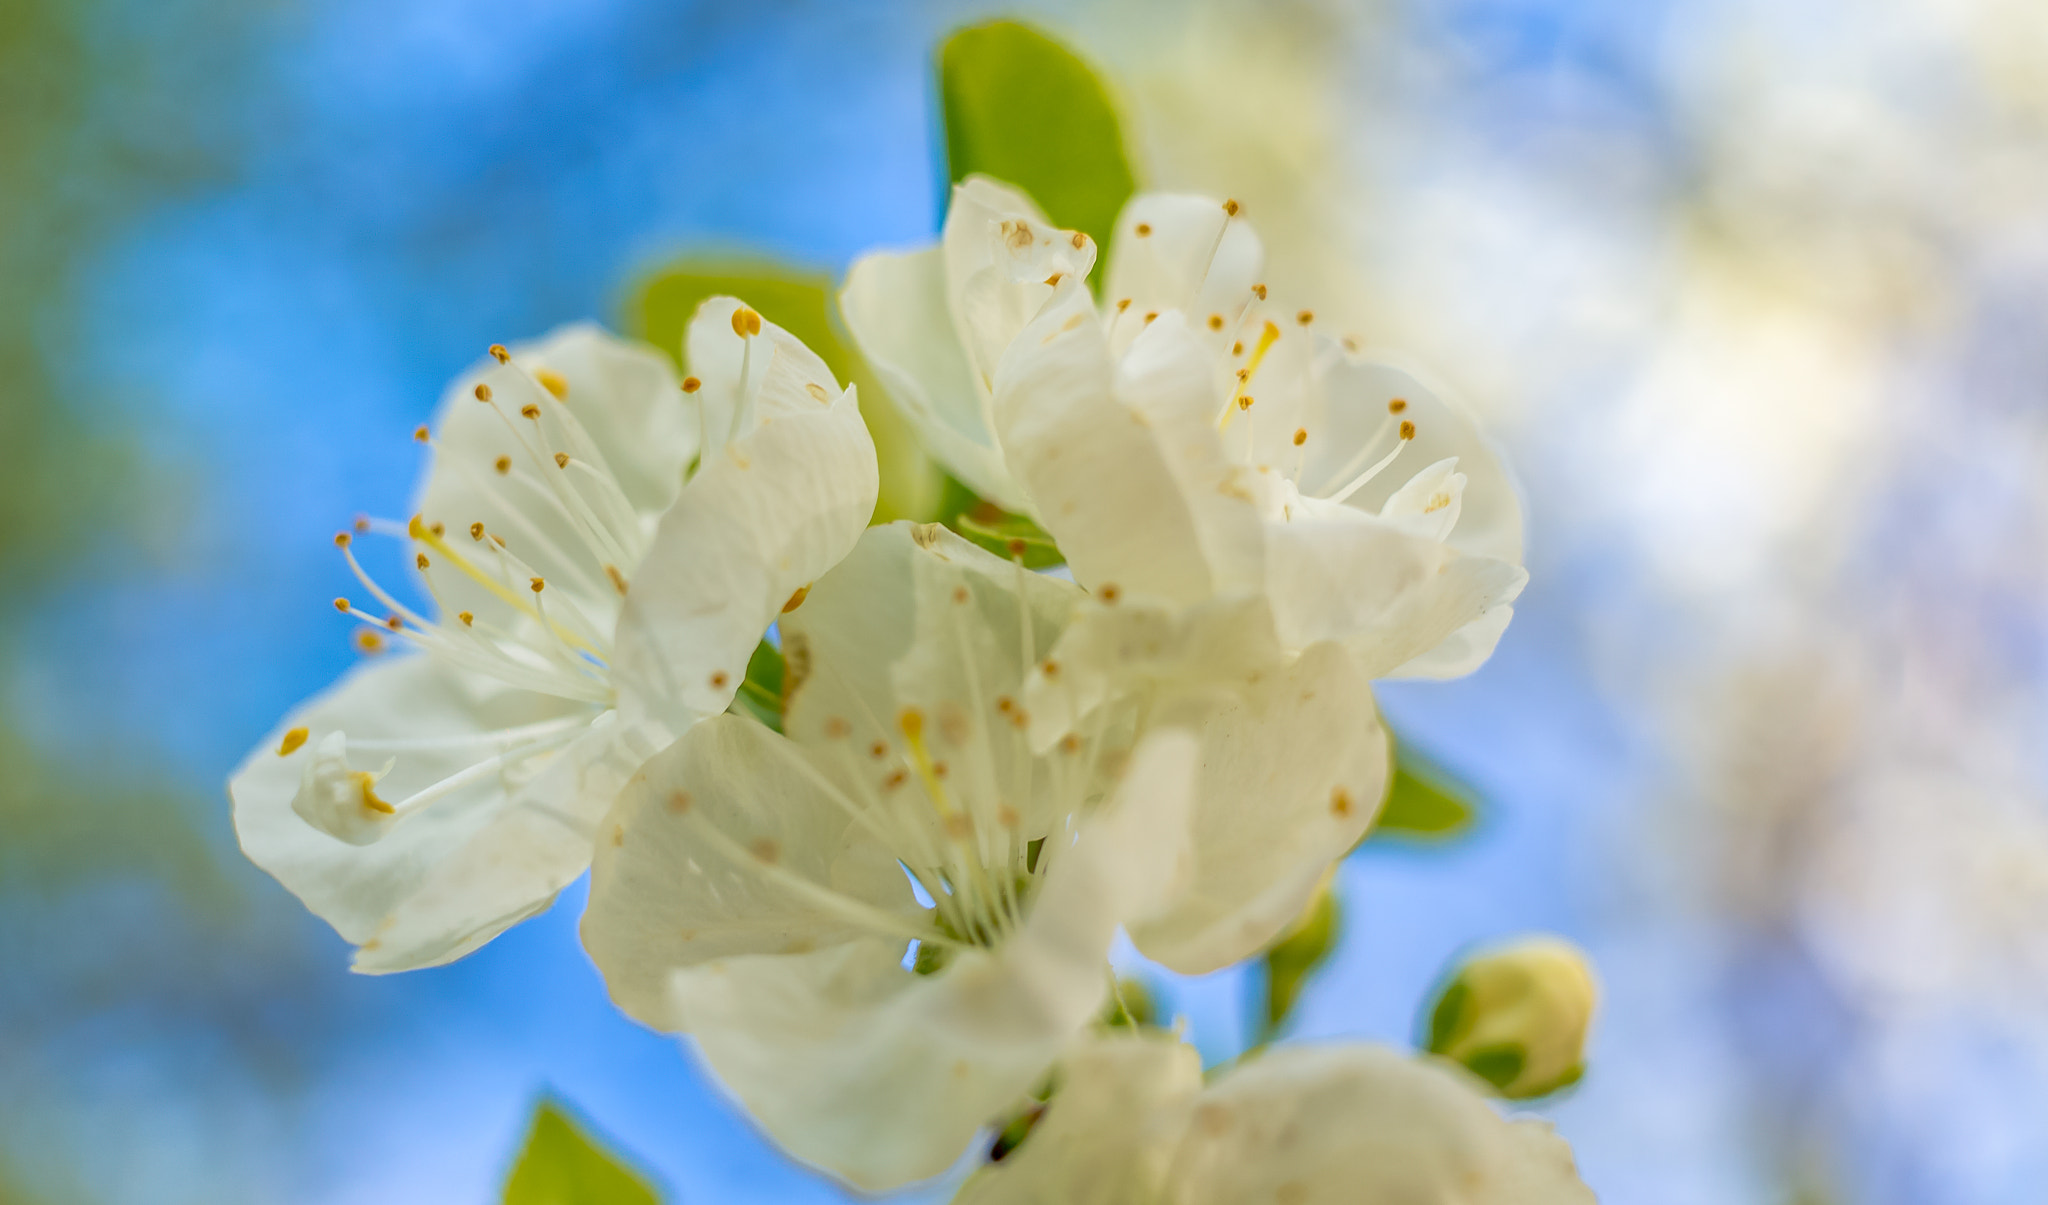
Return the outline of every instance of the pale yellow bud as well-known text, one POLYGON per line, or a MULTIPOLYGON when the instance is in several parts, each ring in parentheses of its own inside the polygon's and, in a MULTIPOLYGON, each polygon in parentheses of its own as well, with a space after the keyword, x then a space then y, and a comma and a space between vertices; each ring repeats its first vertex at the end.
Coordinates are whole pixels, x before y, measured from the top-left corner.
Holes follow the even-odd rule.
POLYGON ((1485 949, 1468 957, 1449 980, 1429 1014, 1426 1045, 1430 1051, 1461 1063, 1510 1099, 1527 1099, 1547 1094, 1575 1082, 1583 1072, 1587 1036, 1599 990, 1587 956, 1574 945, 1554 937, 1530 937, 1485 949))

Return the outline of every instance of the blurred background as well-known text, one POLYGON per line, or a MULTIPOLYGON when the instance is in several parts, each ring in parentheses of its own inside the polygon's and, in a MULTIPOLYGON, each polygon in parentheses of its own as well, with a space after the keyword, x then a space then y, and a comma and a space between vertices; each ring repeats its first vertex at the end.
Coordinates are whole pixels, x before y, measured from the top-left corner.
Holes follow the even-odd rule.
MULTIPOLYGON (((1544 1105, 1606 1202, 1657 1205, 2037 1202, 2048 1177, 2048 11, 2030 0, 1304 0, 884 5, 419 0, 0 0, 0 993, 0 1202, 37 1204, 493 1201, 538 1093, 556 1090, 684 1202, 835 1202, 838 1190, 779 1159, 672 1045, 614 1014, 574 938, 581 891, 461 964, 386 980, 350 976, 342 943, 236 852, 222 782, 250 742, 355 656, 328 602, 347 578, 327 538, 358 511, 399 512, 419 464, 409 433, 480 349, 586 316, 631 328, 636 285, 671 257, 705 251, 770 254, 834 274, 862 249, 926 240, 940 217, 931 51, 949 29, 999 12, 1028 17, 1092 58, 1119 91, 1143 183, 1237 196, 1273 252, 1269 280, 1339 326, 1428 363, 1488 415, 1527 487, 1532 583, 1497 657, 1468 681, 1385 689, 1387 713, 1487 801, 1476 831, 1446 845, 1375 843, 1343 867, 1344 942, 1297 1012, 1296 1036, 1412 1040, 1417 1008, 1448 959, 1474 942, 1538 928, 1568 934, 1595 954, 1607 990, 1586 1081, 1544 1105)), ((1206 1053, 1228 1056, 1244 1037, 1249 985, 1229 973, 1161 986, 1206 1053)))

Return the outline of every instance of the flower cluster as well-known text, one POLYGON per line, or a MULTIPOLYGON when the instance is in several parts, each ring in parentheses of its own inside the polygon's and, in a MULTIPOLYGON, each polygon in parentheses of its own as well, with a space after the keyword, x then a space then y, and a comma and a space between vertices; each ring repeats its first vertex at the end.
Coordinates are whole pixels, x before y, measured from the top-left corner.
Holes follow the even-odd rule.
POLYGON ((1119 931, 1159 965, 1198 975, 1254 957, 1283 936, 1373 822, 1392 773, 1372 681, 1468 673, 1493 651, 1525 579, 1516 493, 1472 419, 1453 399, 1267 294, 1258 239, 1233 202, 1141 194, 1125 210, 1097 300, 1093 241, 1052 225, 1022 193, 978 177, 957 188, 939 245, 857 262, 840 301, 855 341, 940 466, 1057 547, 1065 573, 1036 572, 937 523, 872 526, 877 461, 854 394, 804 345, 735 299, 707 301, 690 325, 681 381, 664 356, 583 327, 491 354, 419 433, 434 457, 412 515, 337 536, 364 596, 336 602, 375 646, 403 643, 287 717, 230 783, 242 847, 355 946, 359 971, 403 971, 459 958, 541 908, 587 868, 592 879, 582 938, 619 1008, 652 1028, 689 1035, 710 1068, 783 1149, 868 1191, 942 1174, 994 1126, 1000 1160, 967 1180, 964 1201, 1587 1200, 1564 1145, 1539 1123, 1502 1121, 1463 1069, 1370 1047, 1280 1050, 1249 1059, 1205 1086, 1193 1049, 1125 1008, 1108 956, 1119 931), (418 575, 404 590, 383 586, 355 559, 357 535, 399 540, 418 575))

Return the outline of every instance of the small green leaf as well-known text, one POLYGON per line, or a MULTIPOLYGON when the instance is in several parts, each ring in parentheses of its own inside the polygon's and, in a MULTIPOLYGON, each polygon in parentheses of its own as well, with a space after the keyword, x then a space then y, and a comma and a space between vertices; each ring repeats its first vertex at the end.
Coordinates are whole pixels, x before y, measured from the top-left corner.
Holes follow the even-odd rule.
POLYGON ((1036 571, 1064 564, 1064 558, 1050 534, 1028 517, 1006 511, 977 497, 967 487, 949 477, 940 500, 939 521, 967 540, 1005 559, 1021 557, 1026 568, 1036 571))
POLYGON ((949 182, 979 173, 1013 184, 1028 193, 1056 225, 1085 232, 1106 251, 1118 212, 1137 187, 1125 150, 1119 115, 1103 82, 1081 57, 1040 31, 1012 20, 998 20, 957 31, 940 48, 938 70, 949 182))
POLYGON ((1478 811, 1477 794, 1405 742, 1395 740, 1395 770, 1387 798, 1367 839, 1389 837, 1441 841, 1459 837, 1471 827, 1478 811))
POLYGON ((1112 995, 1101 1020, 1109 1028, 1143 1028, 1156 1024, 1157 1008, 1150 990, 1143 980, 1132 977, 1117 977, 1112 980, 1112 995))
POLYGON ((1317 970, 1336 946, 1340 925, 1340 909, 1335 893, 1327 879, 1295 924, 1262 955, 1264 999, 1257 1044, 1264 1045, 1279 1035, 1310 976, 1317 970))
POLYGON ((555 1100, 545 1098, 538 1103, 524 1147, 503 1191, 503 1205, 658 1205, 660 1198, 644 1176, 633 1170, 605 1148, 555 1100))
POLYGON ((635 292, 629 306, 628 326, 636 334, 676 358, 681 367, 685 332, 698 307, 711 296, 735 296, 805 343, 822 358, 838 380, 856 386, 862 414, 876 443, 882 491, 873 521, 932 518, 939 495, 942 477, 922 451, 915 434, 861 358, 841 336, 832 284, 829 276, 763 258, 687 258, 651 274, 635 292))

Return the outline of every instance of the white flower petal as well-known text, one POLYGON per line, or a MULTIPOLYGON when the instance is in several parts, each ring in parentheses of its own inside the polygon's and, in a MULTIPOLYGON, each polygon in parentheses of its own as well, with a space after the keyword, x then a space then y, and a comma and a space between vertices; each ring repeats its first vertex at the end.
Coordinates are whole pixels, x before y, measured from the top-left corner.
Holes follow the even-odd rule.
POLYGON ((1348 500, 1351 505, 1373 514, 1420 469, 1453 458, 1466 480, 1460 503, 1460 519, 1448 542, 1462 553, 1520 563, 1523 555, 1521 508, 1515 485, 1467 406, 1448 391, 1432 386, 1418 374, 1393 364, 1346 353, 1319 357, 1318 399, 1304 422, 1311 430, 1303 487, 1318 494, 1342 484, 1334 476, 1355 451, 1390 426, 1389 403, 1403 402, 1398 418, 1414 423, 1415 434, 1398 461, 1348 500))
POLYGON ((880 940, 865 940, 806 955, 736 957, 677 972, 672 982, 676 1010, 688 1017, 704 1058, 768 1133, 793 1154, 874 1192, 936 1175, 950 1165, 977 1131, 1034 1086, 1067 1042, 1099 1012, 1107 993, 1105 958, 1119 923, 1149 913, 1176 887, 1187 856, 1180 840, 1192 787, 1194 740, 1185 731, 1155 733, 1136 753, 1115 801, 1089 819, 1072 845, 1049 854, 1054 860, 1022 927, 993 950, 963 949, 937 975, 919 976, 901 969, 902 949, 880 940))
POLYGON ((1053 226, 1029 199, 1015 189, 987 177, 973 176, 954 188, 942 236, 949 310, 971 374, 985 394, 992 389, 997 364, 1007 346, 1053 295, 1053 276, 1076 281, 1085 278, 1094 265, 1095 247, 1085 236, 1053 226))
POLYGON ((670 974, 679 968, 733 955, 798 953, 872 935, 872 930, 820 897, 787 886, 787 874, 896 918, 907 932, 926 923, 894 858, 860 835, 807 750, 750 720, 726 714, 701 722, 639 770, 605 821, 592 869, 590 900, 581 925, 583 941, 619 1008, 657 1030, 686 1029, 688 1019, 672 1013, 667 987, 670 974))
POLYGON ((1294 1205, 1352 1205, 1361 1201, 1451 1205, 1591 1205, 1594 1198, 1576 1175, 1569 1150, 1542 1122, 1501 1120, 1462 1070, 1433 1060, 1412 1060, 1388 1049, 1362 1045, 1297 1045, 1275 1050, 1234 1069, 1204 1091, 1193 1112, 1162 1200, 1173 1205, 1235 1205, 1249 1201, 1286 1201, 1294 1205))
POLYGON ((741 299, 717 295, 701 302, 685 333, 685 352, 689 372, 700 381, 697 398, 703 427, 702 454, 707 464, 724 445, 753 431, 765 417, 790 411, 805 411, 840 395, 840 388, 821 358, 794 336, 750 310, 741 299), (744 337, 735 324, 735 314, 745 309, 759 325, 758 332, 744 337), (826 398, 805 397, 807 384, 825 390, 826 398))
POLYGON ((1236 703, 1212 715, 1201 730, 1201 766, 1192 821, 1194 864, 1186 889, 1169 912, 1130 930, 1140 952, 1181 974, 1205 974, 1248 958, 1270 943, 1302 912, 1329 866, 1351 849, 1367 829, 1384 798, 1391 766, 1388 738, 1378 719, 1369 680, 1341 647, 1325 642, 1241 690, 1236 703))
POLYGON ((1056 1093, 1021 1147, 1002 1162, 982 1168, 963 1185, 953 1205, 1133 1205, 1154 1200, 1192 1102, 1202 1089, 1202 1066, 1196 1050, 1165 1031, 1143 1030, 1083 1039, 1061 1059, 1056 1093))
POLYGON ((1118 218, 1115 251, 1105 283, 1104 296, 1115 303, 1130 298, 1132 313, 1181 311, 1198 325, 1213 313, 1225 319, 1227 335, 1252 299, 1252 288, 1264 270, 1264 248, 1250 225, 1229 215, 1220 201, 1196 195, 1147 193, 1132 198, 1118 218))
POLYGON ((662 520, 620 616, 613 670, 622 712, 629 720, 654 715, 678 731, 699 717, 719 713, 731 702, 755 647, 787 603, 849 553, 872 514, 880 485, 874 447, 857 407, 854 389, 839 390, 821 361, 770 324, 748 341, 732 333, 729 298, 706 302, 690 331, 694 366, 700 353, 721 366, 705 377, 703 392, 738 398, 738 360, 729 345, 757 344, 740 421, 742 434, 710 454, 662 520))
POLYGON ((1050 654, 1059 672, 1049 677, 1041 669, 1030 676, 1024 695, 1034 747, 1044 750, 1083 725, 1100 707, 1137 691, 1153 691, 1187 700, 1233 691, 1282 660, 1268 603, 1261 595, 1238 595, 1177 607, 1129 597, 1085 606, 1073 617, 1050 654))
POLYGON ((1296 513, 1292 521, 1267 523, 1267 580, 1283 647, 1299 648, 1327 638, 1346 642, 1372 677, 1383 677, 1442 644, 1468 625, 1480 624, 1491 610, 1514 601, 1528 577, 1518 565, 1490 558, 1460 556, 1444 545, 1412 534, 1400 524, 1344 507, 1316 504, 1296 513))
POLYGON ((995 382, 995 413, 1011 468, 1031 491, 1042 524, 1053 534, 1079 582, 1097 591, 1107 586, 1176 603, 1192 603, 1230 586, 1256 552, 1257 520, 1247 501, 1228 492, 1229 480, 1187 481, 1183 477, 1219 466, 1170 454, 1163 443, 1203 437, 1183 420, 1202 409, 1207 368, 1175 374, 1152 370, 1149 359, 1129 382, 1121 382, 1083 284, 1069 281, 1005 354, 995 382), (1165 429, 1156 426, 1152 414, 1175 416, 1165 429), (1118 395, 1127 385, 1136 404, 1118 395))
MULTIPOLYGON (((569 595, 597 629, 609 632, 620 602, 602 566, 587 554, 580 524, 558 499, 562 469, 551 459, 556 452, 603 462, 637 525, 651 523, 676 497, 697 447, 697 421, 665 356, 647 347, 610 336, 594 325, 580 324, 560 329, 538 342, 513 347, 506 365, 488 360, 459 379, 446 396, 433 424, 437 449, 413 509, 425 522, 441 524, 457 547, 467 547, 472 523, 501 538, 561 596, 569 595), (584 435, 580 440, 567 430, 571 416, 584 435), (490 403, 479 400, 478 388, 488 391, 490 403), (531 405, 537 419, 521 415, 531 405)), ((433 579, 447 612, 466 610, 512 627, 517 621, 494 592, 446 566, 433 579)), ((496 572, 487 549, 476 559, 496 572)))
POLYGON ((926 450, 951 473, 985 499, 1014 512, 1029 513, 1029 500, 1006 468, 989 413, 989 390, 969 366, 955 329, 946 288, 946 266, 943 248, 935 246, 912 252, 870 254, 853 263, 840 298, 841 309, 854 340, 915 429, 926 450))
MULTIPOLYGON (((1023 765, 1031 750, 1017 735, 1029 720, 1023 705, 1025 676, 1050 650, 1083 594, 1073 583, 1023 570, 938 526, 900 523, 869 529, 845 562, 818 582, 802 605, 782 620, 784 651, 791 670, 785 732, 815 747, 839 746, 863 772, 880 778, 897 764, 876 765, 865 752, 875 743, 896 741, 900 716, 908 707, 924 717, 933 757, 947 764, 977 799, 994 795, 996 783, 1032 782, 1032 794, 1007 797, 1009 827, 1028 838, 1043 837, 1057 824, 1061 782, 1049 774, 1028 774, 1023 765)), ((938 838, 937 816, 930 813, 931 833, 938 838)))
POLYGON ((476 766, 504 747, 488 731, 555 722, 568 737, 599 713, 589 706, 508 688, 443 667, 424 655, 367 664, 297 710, 241 764, 229 785, 242 849, 359 949, 357 969, 379 972, 434 965, 457 958, 546 904, 588 864, 591 831, 631 767, 611 754, 621 732, 614 726, 588 730, 564 748, 531 765, 489 768, 418 811, 394 818, 369 844, 352 844, 312 826, 294 808, 306 764, 320 757, 331 736, 343 734, 361 769, 393 768, 375 784, 379 797, 394 804, 476 766), (438 740, 442 746, 422 749, 408 743, 438 740))

